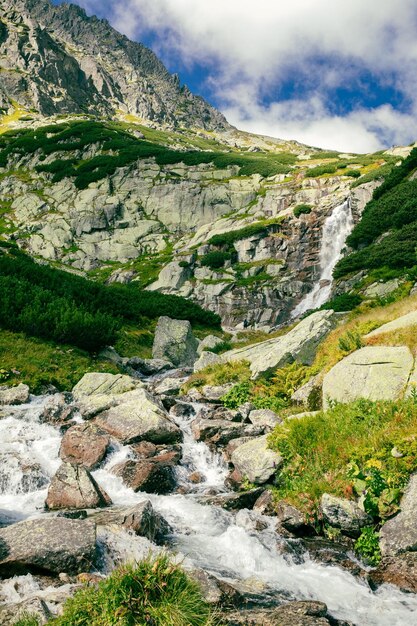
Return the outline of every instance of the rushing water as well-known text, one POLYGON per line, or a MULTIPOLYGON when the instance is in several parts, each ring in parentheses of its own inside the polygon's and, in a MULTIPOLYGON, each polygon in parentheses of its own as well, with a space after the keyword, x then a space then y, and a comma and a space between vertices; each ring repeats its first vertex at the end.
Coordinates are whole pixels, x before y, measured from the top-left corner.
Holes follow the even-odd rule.
MULTIPOLYGON (((327 604, 330 612, 336 618, 348 620, 361 626, 400 626, 417 622, 417 595, 400 593, 395 587, 383 586, 375 593, 364 583, 342 569, 313 562, 307 555, 294 559, 280 550, 281 539, 274 530, 274 518, 263 517, 264 529, 259 531, 252 522, 250 512, 241 511, 236 515, 215 506, 199 504, 198 500, 206 490, 224 492, 227 469, 221 458, 212 452, 203 444, 194 441, 189 424, 195 416, 175 418, 184 433, 184 461, 178 479, 186 486, 189 473, 198 471, 205 480, 198 485, 189 484, 190 492, 185 495, 176 494, 163 496, 135 493, 110 472, 112 466, 130 455, 130 448, 116 444, 102 468, 94 472, 95 479, 109 494, 115 505, 127 505, 150 499, 155 509, 165 517, 173 529, 172 545, 187 566, 197 566, 228 580, 245 581, 257 588, 263 585, 266 593, 281 594, 288 598, 321 600, 327 604)), ((16 520, 41 515, 46 492, 45 481, 49 481, 59 464, 58 458, 60 438, 58 429, 39 422, 44 400, 36 399, 29 405, 4 409, 6 417, 0 420, 1 452, 19 460, 20 465, 35 466, 37 479, 28 483, 23 480, 24 471, 15 476, 17 466, 11 462, 8 476, 5 463, 1 468, 3 491, 0 495, 0 513, 16 520)), ((123 559, 138 559, 153 546, 143 538, 134 536, 123 530, 103 530, 98 533, 98 541, 104 553, 102 568, 105 573, 123 559)), ((36 581, 29 576, 4 582, 1 591, 4 598, 10 586, 10 601, 16 601, 16 590, 21 589, 18 598, 37 593, 36 581)), ((193 411, 198 413, 200 407, 194 404, 193 411)))
POLYGON ((350 199, 347 199, 345 202, 335 208, 332 213, 324 222, 322 236, 320 254, 320 275, 318 281, 314 287, 295 308, 292 313, 292 317, 297 317, 309 310, 318 308, 328 300, 331 292, 332 282, 332 274, 335 266, 340 258, 346 239, 351 232, 354 225, 350 199))

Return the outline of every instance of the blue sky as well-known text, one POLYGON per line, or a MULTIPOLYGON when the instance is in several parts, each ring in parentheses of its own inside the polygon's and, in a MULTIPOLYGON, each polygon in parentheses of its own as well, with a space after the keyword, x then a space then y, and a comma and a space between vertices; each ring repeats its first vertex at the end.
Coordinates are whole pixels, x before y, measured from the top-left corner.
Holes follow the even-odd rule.
POLYGON ((397 144, 407 144, 417 139, 417 0, 290 0, 126 0, 78 0, 88 13, 107 18, 113 26, 133 39, 144 43, 154 50, 170 70, 179 74, 182 81, 225 113, 230 122, 242 129, 328 148, 350 151, 365 152, 397 144))

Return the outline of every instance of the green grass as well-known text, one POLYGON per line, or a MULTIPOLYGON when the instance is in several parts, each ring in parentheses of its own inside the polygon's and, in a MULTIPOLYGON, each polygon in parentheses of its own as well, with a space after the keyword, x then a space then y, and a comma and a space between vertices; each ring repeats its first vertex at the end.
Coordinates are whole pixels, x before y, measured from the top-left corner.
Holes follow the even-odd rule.
POLYGON ((70 346, 59 345, 54 342, 28 337, 22 333, 16 333, 0 329, 0 370, 7 371, 7 378, 0 384, 13 385, 24 383, 28 385, 33 393, 39 393, 44 385, 53 384, 60 390, 70 390, 87 371, 102 371, 112 373, 118 373, 117 367, 109 362, 94 358, 85 352, 70 346))
POLYGON ((349 404, 338 404, 326 412, 296 420, 290 420, 276 427, 269 438, 271 448, 280 452, 284 458, 284 466, 276 475, 276 496, 280 499, 285 499, 313 515, 322 494, 327 493, 350 498, 360 490, 357 480, 362 476, 366 485, 377 475, 386 489, 400 490, 406 485, 410 475, 417 469, 417 406, 414 399, 395 402, 373 402, 362 400, 349 404), (390 452, 395 445, 403 454, 403 458, 394 458, 390 452))

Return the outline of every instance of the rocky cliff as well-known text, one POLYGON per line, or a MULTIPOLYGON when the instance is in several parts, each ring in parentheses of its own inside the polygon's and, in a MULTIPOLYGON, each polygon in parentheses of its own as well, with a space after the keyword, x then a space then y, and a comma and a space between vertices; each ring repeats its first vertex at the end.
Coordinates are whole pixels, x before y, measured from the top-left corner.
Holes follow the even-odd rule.
POLYGON ((55 114, 82 113, 109 116, 120 114, 129 114, 144 120, 170 125, 224 130, 229 127, 224 117, 201 98, 195 96, 185 87, 181 86, 178 77, 170 74, 154 54, 145 46, 131 41, 113 29, 107 21, 87 16, 84 10, 75 5, 66 4, 54 7, 49 1, 31 0, 1 0, 0 5, 0 106, 5 112, 11 108, 22 113, 38 112, 46 116, 55 114))

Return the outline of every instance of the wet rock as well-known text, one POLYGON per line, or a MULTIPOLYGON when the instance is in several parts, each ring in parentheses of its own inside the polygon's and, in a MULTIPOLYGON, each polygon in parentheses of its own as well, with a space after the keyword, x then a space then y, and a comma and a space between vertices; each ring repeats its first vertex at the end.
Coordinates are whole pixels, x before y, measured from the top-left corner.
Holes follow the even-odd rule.
POLYGON ((124 444, 138 442, 144 440, 156 443, 174 443, 181 440, 182 435, 180 430, 171 420, 162 405, 144 389, 137 389, 129 400, 102 413, 97 417, 96 422, 98 426, 116 438, 124 444))
POLYGON ((273 494, 270 490, 265 490, 256 501, 253 507, 253 510, 258 512, 263 515, 276 516, 277 512, 276 511, 276 507, 273 494))
POLYGON ((131 368, 136 371, 145 376, 150 376, 164 372, 173 369, 173 365, 170 361, 163 359, 143 359, 139 357, 132 357, 126 361, 126 366, 131 368))
POLYGON ((20 522, 0 530, 0 575, 8 577, 18 574, 36 571, 49 572, 57 574, 63 571, 72 574, 90 569, 96 550, 96 540, 95 525, 87 521, 72 520, 61 518, 47 518, 20 522))
POLYGON ((309 558, 321 564, 340 567, 352 574, 353 576, 367 579, 367 574, 365 571, 352 556, 354 551, 354 541, 347 537, 341 536, 336 540, 330 540, 320 537, 304 537, 298 540, 299 542, 298 547, 303 550, 305 555, 309 558))
POLYGON ((152 353, 153 359, 162 359, 170 361, 176 366, 192 366, 197 359, 197 350, 198 344, 193 334, 190 322, 186 320, 176 320, 165 316, 159 318, 156 329, 152 353))
POLYGON ((360 508, 356 502, 336 497, 329 494, 323 494, 320 505, 323 518, 329 525, 340 529, 343 533, 353 537, 359 536, 362 527, 372 524, 372 518, 364 511, 360 508))
POLYGON ((203 474, 197 471, 194 472, 193 472, 188 476, 188 480, 192 483, 195 484, 199 484, 203 482, 204 482, 205 478, 203 474))
POLYGON ((264 428, 250 424, 245 424, 238 422, 233 422, 226 420, 210 419, 212 420, 202 419, 198 418, 192 422, 192 431, 194 436, 197 441, 201 441, 218 446, 223 446, 233 439, 244 437, 255 437, 264 432, 264 428))
POLYGON ((298 536, 302 536, 314 534, 314 530, 312 526, 307 523, 305 515, 295 507, 290 505, 284 501, 279 501, 276 506, 276 513, 278 520, 278 525, 288 531, 293 535, 298 536))
POLYGON ((116 465, 112 468, 112 472, 117 476, 121 477, 124 483, 135 491, 143 491, 150 493, 164 494, 173 491, 176 485, 175 466, 178 458, 176 453, 167 453, 141 461, 129 460, 123 462, 116 465))
POLYGON ((249 414, 248 418, 251 423, 258 426, 264 426, 273 429, 277 424, 282 423, 282 419, 273 411, 268 409, 259 409, 257 410, 252 410, 249 414))
POLYGON ((60 457, 65 463, 69 463, 75 465, 81 465, 89 470, 94 469, 99 465, 106 455, 110 442, 110 438, 108 434, 100 430, 96 425, 88 423, 73 425, 64 435, 61 442, 60 453, 60 457))
POLYGON ((380 533, 380 543, 382 554, 388 556, 399 554, 403 552, 417 551, 417 474, 414 474, 411 478, 402 498, 400 504, 400 512, 394 517, 388 520, 382 527, 380 533))
POLYGON ((325 376, 323 382, 323 407, 328 408, 330 400, 347 403, 360 398, 366 398, 374 401, 379 400, 396 400, 403 394, 413 366, 414 359, 408 347, 399 347, 377 346, 363 348, 354 352, 335 365, 325 376))
POLYGON ((237 514, 235 519, 236 525, 241 527, 250 532, 259 532, 268 528, 268 521, 263 515, 256 511, 252 510, 242 509, 237 514))
POLYGON ((27 493, 40 489, 49 483, 49 478, 40 465, 25 458, 16 453, 0 454, 0 494, 15 493, 27 493))
POLYGON ((75 466, 68 463, 63 463, 58 469, 50 484, 46 501, 46 508, 50 510, 69 509, 85 509, 101 507, 111 504, 111 500, 104 490, 99 486, 91 475, 88 470, 81 466, 75 466))
POLYGON ((377 569, 369 572, 370 583, 377 587, 383 584, 390 584, 394 585, 405 592, 413 593, 417 593, 417 552, 407 552, 395 556, 391 556, 383 558, 377 569))
POLYGON ((285 335, 250 346, 229 351, 222 355, 223 361, 248 360, 249 362, 253 378, 287 364, 296 360, 307 365, 313 362, 318 345, 333 327, 333 311, 318 311, 305 318, 294 328, 285 335))
POLYGON ((236 493, 218 494, 199 496, 198 501, 203 504, 208 504, 221 507, 230 511, 244 509, 251 509, 256 501, 262 493, 263 488, 258 488, 236 493))
POLYGON ((18 385, 13 387, 0 387, 0 405, 17 405, 26 404, 29 400, 30 394, 30 390, 28 386, 22 383, 18 385))
POLYGON ((132 531, 136 534, 148 538, 150 541, 158 543, 163 542, 166 537, 171 531, 170 526, 162 516, 155 511, 150 501, 145 501, 130 507, 116 507, 94 512, 88 517, 98 526, 106 526, 114 524, 132 531))
POLYGON ((187 418, 195 415, 196 411, 192 404, 184 402, 176 402, 170 410, 170 414, 172 417, 187 418))
POLYGON ((217 583, 217 579, 203 570, 197 568, 187 572, 192 579, 196 581, 206 602, 211 605, 218 605, 224 596, 217 583))
POLYGON ((311 601, 293 601, 276 608, 254 608, 222 614, 222 623, 226 626, 327 626, 337 624, 335 620, 329 621, 327 611, 327 607, 324 603, 311 601))
POLYGON ((72 394, 66 393, 59 393, 53 395, 46 401, 41 418, 43 422, 54 424, 60 424, 71 420, 75 416, 77 409, 75 406, 70 404, 72 402, 73 398, 72 394))
POLYGON ((268 481, 276 472, 283 463, 282 457, 276 452, 269 449, 268 446, 267 436, 265 435, 243 444, 235 449, 231 456, 231 461, 235 468, 246 478, 252 483, 257 484, 262 484, 268 481))
POLYGON ((0 604, 0 623, 4 626, 13 626, 19 618, 23 621, 28 614, 32 615, 36 615, 39 624, 45 626, 52 616, 47 604, 41 597, 33 597, 17 603, 0 604))

